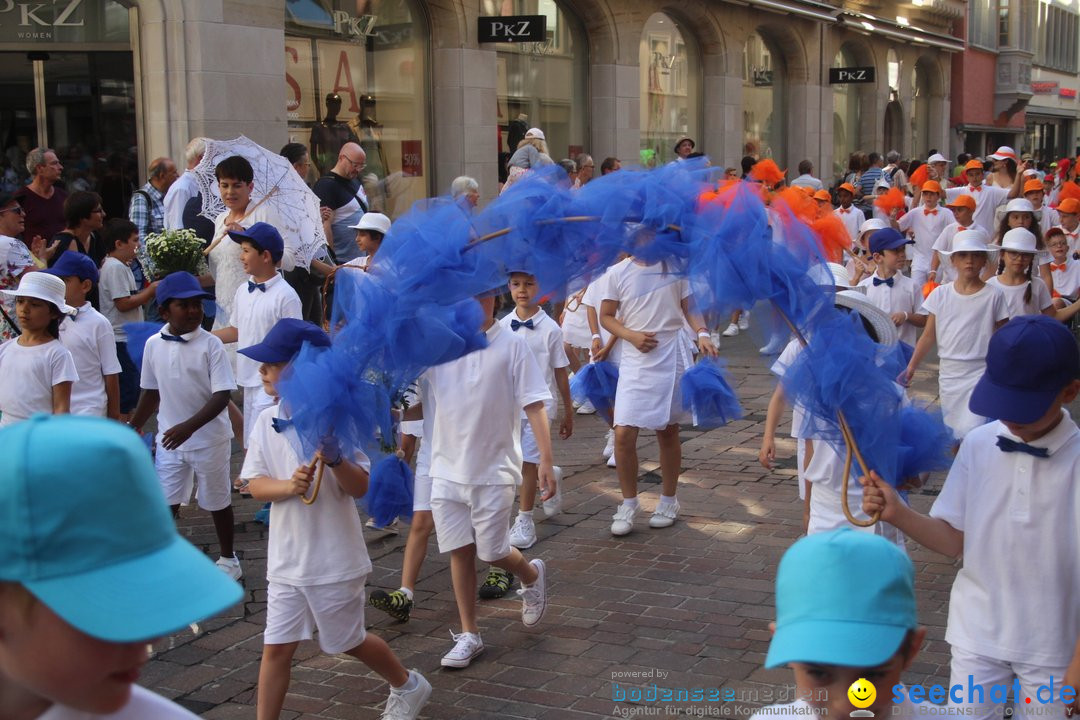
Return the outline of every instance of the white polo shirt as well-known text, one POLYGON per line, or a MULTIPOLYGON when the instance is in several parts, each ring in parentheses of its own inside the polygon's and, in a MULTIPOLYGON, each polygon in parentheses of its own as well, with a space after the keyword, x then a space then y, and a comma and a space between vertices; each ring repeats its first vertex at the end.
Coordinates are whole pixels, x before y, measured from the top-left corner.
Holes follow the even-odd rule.
MULTIPOLYGON (((890 315, 900 313, 916 314, 923 301, 921 289, 917 287, 915 281, 899 272, 895 273, 892 278, 893 282, 892 286, 882 283, 874 285, 874 279, 884 280, 876 271, 873 275, 861 281, 857 286, 864 289, 867 299, 877 307, 890 315)), ((916 342, 916 328, 908 322, 898 326, 899 340, 913 346, 916 342)))
POLYGON ((1018 285, 1007 285, 1001 282, 1000 276, 994 276, 986 281, 988 285, 996 286, 1004 295, 1010 317, 1039 314, 1052 304, 1050 292, 1043 280, 1038 277, 1033 277, 1031 281, 1032 292, 1030 301, 1025 302, 1024 298, 1029 283, 1025 282, 1018 285))
MULTIPOLYGON (((541 309, 529 319, 533 322, 533 329, 521 325, 515 333, 525 340, 544 376, 547 387, 552 399, 544 403, 550 420, 554 418, 558 407, 559 392, 556 384, 554 370, 567 367, 569 362, 564 349, 562 332, 558 325, 541 309)), ((514 320, 523 322, 515 309, 498 322, 513 334, 512 324, 514 320)))
POLYGON ((1069 255, 1064 262, 1065 268, 1061 269, 1054 267, 1059 264, 1053 261, 1051 267, 1052 275, 1055 291, 1060 295, 1075 298, 1080 290, 1080 261, 1073 259, 1069 255))
POLYGON ((0 403, 0 427, 10 425, 25 419, 38 412, 53 413, 52 391, 55 384, 78 381, 78 375, 70 352, 57 340, 34 346, 23 346, 18 343, 17 337, 0 344, 0 403))
MULTIPOLYGON (((950 253, 952 249, 952 241, 957 233, 971 228, 967 226, 963 226, 954 221, 946 225, 934 242, 932 250, 942 253, 950 253)), ((951 256, 942 254, 935 282, 943 285, 956 279, 956 273, 951 262, 951 256)))
MULTIPOLYGON (((309 586, 340 582, 366 576, 372 568, 363 535, 363 527, 353 497, 344 492, 327 468, 323 474, 318 496, 312 505, 305 505, 298 495, 271 503, 267 567, 267 580, 295 586, 309 586)), ((289 418, 279 403, 260 412, 248 439, 248 446, 240 477, 249 480, 261 476, 279 480, 288 480, 300 465, 311 461, 298 455, 300 444, 294 428, 289 427, 279 433, 272 428, 274 418, 289 418)), ((352 461, 368 470, 370 464, 366 455, 357 450, 352 461)))
POLYGON ((126 298, 138 292, 138 287, 131 269, 114 257, 107 255, 99 272, 99 301, 102 314, 110 321, 117 342, 127 342, 127 336, 123 324, 143 321, 142 308, 136 307, 126 311, 119 311, 114 302, 120 298, 126 298))
POLYGON ((79 378, 74 383, 71 390, 70 413, 76 415, 106 416, 107 400, 104 381, 104 376, 121 374, 121 367, 117 357, 115 336, 110 321, 92 307, 87 301, 79 310, 75 317, 67 316, 60 325, 60 340, 72 355, 79 378))
POLYGON ((996 209, 1008 200, 1009 189, 983 183, 977 187, 968 185, 946 189, 946 196, 949 201, 962 194, 968 194, 974 198, 976 205, 973 217, 973 224, 983 229, 989 237, 993 237, 996 232, 994 221, 996 209))
POLYGON ((524 339, 495 323, 486 331, 488 346, 458 359, 429 369, 425 375, 436 407, 431 440, 432 449, 431 478, 469 485, 513 485, 521 482, 520 415, 524 407, 538 401, 546 403, 552 399, 545 383, 543 374, 524 339))
POLYGON ((944 208, 938 207, 931 210, 925 207, 921 206, 904 214, 898 221, 900 232, 910 233, 914 243, 912 257, 912 270, 929 270, 934 242, 938 238, 942 231, 953 219, 951 212, 944 208))
POLYGON ((953 283, 938 286, 926 299, 918 311, 921 315, 935 315, 937 350, 940 359, 964 361, 985 360, 989 341, 997 323, 1010 317, 1005 297, 999 288, 988 283, 973 295, 963 295, 955 291, 953 283))
MULTIPOLYGON (((203 408, 215 392, 235 390, 236 385, 225 347, 218 338, 200 327, 192 332, 181 336, 185 342, 166 341, 159 332, 148 339, 145 346, 142 364, 141 387, 150 390, 158 390, 160 395, 157 443, 161 442, 165 431, 189 419, 203 408)), ((223 409, 216 417, 195 432, 179 449, 186 451, 210 447, 230 440, 233 436, 227 409, 223 409)), ((164 325, 161 331, 170 332, 169 325, 164 325)))
POLYGON ((1044 238, 1049 230, 1060 224, 1060 216, 1055 208, 1050 207, 1044 202, 1043 206, 1036 211, 1041 231, 1044 238))
POLYGON ((1049 458, 1038 458, 1022 452, 1005 452, 996 447, 998 435, 1018 441, 999 420, 971 430, 965 437, 930 516, 941 519, 964 533, 963 564, 952 585, 946 639, 953 646, 997 660, 1062 668, 1069 663, 1080 629, 1080 522, 1080 432, 1067 410, 1051 433, 1028 444, 1048 449, 1049 458))
POLYGON ((860 228, 862 224, 866 219, 864 213, 857 207, 853 205, 848 208, 838 207, 834 209, 834 213, 843 223, 848 232, 853 246, 857 243, 860 228))
MULTIPOLYGON (((230 322, 238 331, 238 348, 245 348, 261 342, 278 320, 285 318, 302 319, 302 306, 298 295, 280 274, 276 274, 265 282, 265 291, 257 289, 250 291, 248 283, 243 283, 237 288, 234 301, 233 316, 230 322)), ((262 383, 259 374, 260 363, 241 354, 237 354, 237 384, 242 387, 261 387, 262 383)), ((255 281, 249 277, 249 282, 255 281)))

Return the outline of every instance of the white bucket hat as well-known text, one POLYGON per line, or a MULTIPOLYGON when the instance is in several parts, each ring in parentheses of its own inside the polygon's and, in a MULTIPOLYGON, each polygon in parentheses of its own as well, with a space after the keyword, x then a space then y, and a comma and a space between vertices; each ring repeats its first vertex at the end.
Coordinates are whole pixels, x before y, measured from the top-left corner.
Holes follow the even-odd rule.
POLYGON ((381 233, 385 236, 389 232, 391 225, 390 219, 385 215, 381 213, 374 213, 370 212, 362 215, 357 224, 349 227, 355 230, 373 230, 381 233))
POLYGON ((959 232, 954 236, 952 244, 952 250, 948 251, 938 251, 944 255, 949 255, 961 252, 980 252, 989 253, 995 249, 988 246, 986 233, 981 228, 973 228, 971 229, 959 232))
POLYGON ((864 221, 859 228, 858 234, 861 235, 869 231, 874 231, 884 229, 890 226, 885 221, 877 218, 872 218, 864 221))
POLYGON ((835 297, 836 305, 848 308, 856 312, 870 323, 873 328, 878 339, 878 344, 884 347, 891 347, 896 345, 899 340, 898 331, 891 319, 885 312, 868 300, 866 296, 856 290, 845 290, 837 293, 835 297))
POLYGON ((1024 228, 1013 228, 1005 233, 1002 237, 1000 244, 993 249, 1007 250, 1020 253, 1034 254, 1038 253, 1036 237, 1033 233, 1024 228))
POLYGON ((540 129, 535 127, 527 130, 524 136, 526 138, 533 138, 541 140, 546 142, 546 138, 543 131, 540 129))
POLYGON ((1001 160, 1010 159, 1016 162, 1017 158, 1015 151, 1011 147, 1005 146, 1000 146, 995 153, 990 155, 989 157, 996 160, 1001 160))
POLYGON ((844 266, 837 263, 829 262, 823 265, 819 264, 815 265, 810 268, 809 273, 810 278, 819 286, 848 288, 849 289, 855 287, 851 284, 849 274, 847 270, 844 266))
POLYGON ((65 282, 57 276, 43 272, 30 272, 23 275, 17 290, 2 290, 3 294, 9 297, 31 297, 52 303, 64 314, 73 315, 77 310, 65 303, 65 282))
POLYGON ((892 186, 886 178, 882 177, 875 183, 874 188, 875 191, 882 188, 887 189, 891 189, 892 186))
POLYGON ((1005 207, 1005 213, 1018 212, 1025 212, 1034 214, 1035 210, 1033 204, 1025 198, 1014 198, 1007 203, 1005 207))
POLYGON ((943 162, 948 163, 948 159, 939 153, 935 153, 926 160, 927 164, 931 164, 939 162, 943 162))

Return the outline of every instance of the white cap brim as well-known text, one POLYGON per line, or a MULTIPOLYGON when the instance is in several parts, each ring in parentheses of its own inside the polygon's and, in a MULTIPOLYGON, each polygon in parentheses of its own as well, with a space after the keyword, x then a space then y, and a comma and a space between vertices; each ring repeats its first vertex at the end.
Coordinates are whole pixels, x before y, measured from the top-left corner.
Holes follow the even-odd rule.
POLYGON ((48 302, 58 307, 61 313, 72 316, 77 310, 62 301, 58 302, 56 298, 49 296, 44 293, 40 293, 33 290, 25 289, 23 290, 4 290, 0 291, 4 296, 15 298, 20 297, 30 297, 48 302))

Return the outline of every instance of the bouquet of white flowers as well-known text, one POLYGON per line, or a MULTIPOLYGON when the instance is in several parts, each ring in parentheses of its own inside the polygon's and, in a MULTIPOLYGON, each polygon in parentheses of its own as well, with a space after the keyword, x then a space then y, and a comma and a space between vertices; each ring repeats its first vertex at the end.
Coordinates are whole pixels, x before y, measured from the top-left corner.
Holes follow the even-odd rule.
POLYGON ((151 279, 160 279, 173 272, 184 271, 197 276, 209 271, 203 251, 204 243, 191 229, 181 230, 168 230, 148 235, 145 241, 145 252, 140 254, 140 260, 143 264, 144 270, 151 279))

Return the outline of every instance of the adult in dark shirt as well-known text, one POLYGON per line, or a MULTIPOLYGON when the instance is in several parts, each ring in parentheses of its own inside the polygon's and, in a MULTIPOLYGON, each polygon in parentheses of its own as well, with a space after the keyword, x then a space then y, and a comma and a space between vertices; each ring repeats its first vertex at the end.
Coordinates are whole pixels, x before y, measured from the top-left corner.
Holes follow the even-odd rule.
POLYGON ((63 207, 68 194, 57 185, 61 178, 63 167, 53 149, 39 147, 32 150, 26 155, 26 165, 32 179, 30 183, 17 191, 16 196, 25 213, 25 227, 22 239, 29 247, 37 236, 48 240, 64 229, 63 207))
POLYGON ((332 167, 342 147, 349 142, 356 142, 358 139, 348 124, 338 119, 338 115, 341 109, 342 99, 337 93, 330 93, 325 98, 326 112, 323 120, 313 127, 310 136, 311 159, 314 161, 319 172, 327 172, 327 168, 332 167))
MULTIPOLYGON (((49 267, 53 267, 64 252, 76 252, 89 256, 99 268, 106 254, 103 242, 97 235, 104 225, 105 214, 101 204, 101 198, 95 192, 79 191, 71 194, 64 203, 63 211, 64 219, 64 229, 53 238, 50 247, 54 251, 48 262, 49 267)), ((87 297, 95 309, 99 308, 96 284, 87 297)))
POLYGON ((336 261, 341 264, 361 256, 355 241, 356 232, 350 226, 355 225, 363 214, 368 211, 369 203, 358 177, 366 165, 366 154, 358 144, 350 142, 341 147, 337 162, 329 172, 318 180, 313 187, 314 193, 319 197, 321 207, 329 209, 328 238, 333 240, 331 245, 336 261))

